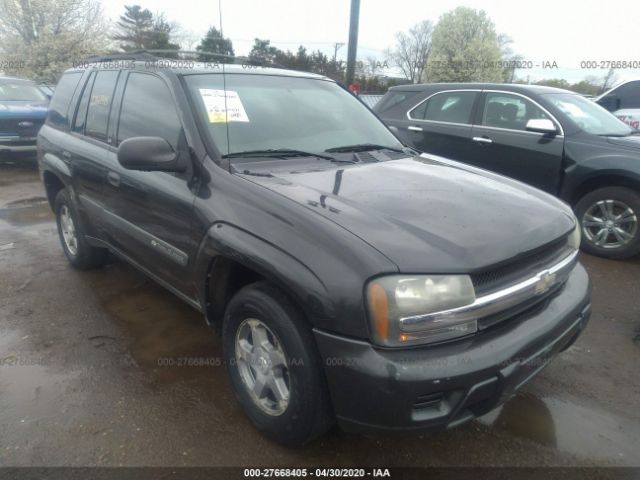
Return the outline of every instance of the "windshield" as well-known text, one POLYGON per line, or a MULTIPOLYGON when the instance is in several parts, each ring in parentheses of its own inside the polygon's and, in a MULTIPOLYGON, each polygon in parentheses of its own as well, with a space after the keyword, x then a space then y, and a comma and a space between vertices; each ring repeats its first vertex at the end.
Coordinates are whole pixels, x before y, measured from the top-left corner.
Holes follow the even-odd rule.
POLYGON ((47 99, 46 95, 39 89, 35 85, 31 85, 27 83, 0 83, 0 101, 46 101, 47 99))
POLYGON ((588 133, 604 136, 625 136, 630 135, 633 131, 631 128, 599 105, 577 94, 547 94, 545 98, 565 114, 582 130, 588 133))
POLYGON ((386 146, 390 148, 402 148, 401 144, 369 110, 349 93, 330 81, 284 76, 241 74, 227 74, 224 80, 222 74, 186 75, 186 81, 198 110, 214 142, 223 155, 248 151, 279 149, 290 149, 319 153, 333 148, 351 145, 372 144, 386 146))

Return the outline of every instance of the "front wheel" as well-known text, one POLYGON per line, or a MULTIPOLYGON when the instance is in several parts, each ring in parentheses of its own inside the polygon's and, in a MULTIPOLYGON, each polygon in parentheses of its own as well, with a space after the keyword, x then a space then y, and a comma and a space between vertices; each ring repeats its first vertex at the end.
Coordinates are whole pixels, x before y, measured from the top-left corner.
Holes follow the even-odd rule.
POLYGON ((223 326, 223 345, 225 361, 235 395, 252 423, 265 435, 283 444, 293 446, 301 445, 324 433, 333 423, 328 392, 320 359, 310 327, 296 307, 280 290, 264 281, 242 288, 231 300, 226 310, 223 326))
POLYGON ((640 253, 640 227, 638 218, 640 214, 640 193, 625 187, 606 187, 592 191, 580 199, 576 205, 575 210, 582 227, 582 248, 585 252, 610 259, 625 259, 640 253))

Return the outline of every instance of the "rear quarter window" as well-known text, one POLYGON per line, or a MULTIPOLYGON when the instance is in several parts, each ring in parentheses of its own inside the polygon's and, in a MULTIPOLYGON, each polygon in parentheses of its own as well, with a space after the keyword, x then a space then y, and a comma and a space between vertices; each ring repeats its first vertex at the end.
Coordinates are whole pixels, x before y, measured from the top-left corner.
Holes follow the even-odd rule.
POLYGON ((382 98, 379 103, 374 106, 373 111, 379 115, 383 115, 390 112, 395 107, 401 104, 411 97, 412 97, 416 94, 413 92, 409 92, 399 91, 395 92, 391 91, 382 98))
POLYGON ((55 89, 54 94, 49 106, 49 112, 47 120, 47 124, 59 128, 68 128, 68 116, 70 108, 70 103, 76 88, 82 76, 82 72, 73 72, 64 74, 58 83, 55 89))

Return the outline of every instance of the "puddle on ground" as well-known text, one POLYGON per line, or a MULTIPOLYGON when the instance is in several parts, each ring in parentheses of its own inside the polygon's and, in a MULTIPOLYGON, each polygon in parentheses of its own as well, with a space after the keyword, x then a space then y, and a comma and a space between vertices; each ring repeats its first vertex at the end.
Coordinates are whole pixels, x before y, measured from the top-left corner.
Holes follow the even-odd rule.
POLYGON ((10 355, 1 359, 4 363, 0 368, 0 408, 4 419, 12 418, 15 423, 39 422, 45 420, 51 420, 66 413, 68 406, 65 400, 65 393, 70 381, 78 376, 72 372, 61 373, 53 373, 46 367, 38 364, 30 365, 25 363, 36 361, 31 356, 25 357, 10 355))
POLYGON ((70 381, 77 377, 76 372, 55 373, 46 368, 43 356, 36 353, 27 353, 20 347, 27 341, 27 337, 15 331, 1 330, 0 335, 0 410, 4 419, 11 419, 16 423, 28 423, 52 419, 65 413, 65 392, 70 381))
POLYGON ((136 272, 130 271, 129 267, 118 262, 109 266, 108 270, 96 286, 101 292, 111 292, 101 300, 106 310, 126 327, 127 332, 131 336, 130 355, 140 367, 153 370, 160 382, 168 382, 189 379, 196 377, 219 377, 218 372, 224 374, 221 358, 221 348, 219 339, 206 324, 203 315, 166 290, 136 272))
POLYGON ((5 207, 0 209, 0 219, 5 221, 12 225, 17 226, 31 225, 41 223, 53 221, 54 217, 47 199, 43 197, 34 197, 9 203, 5 207))
POLYGON ((481 423, 555 449, 593 460, 614 458, 623 463, 636 462, 640 455, 640 425, 630 424, 628 419, 623 420, 610 413, 597 411, 584 406, 553 398, 540 397, 527 393, 519 393, 501 407, 478 419, 481 423))

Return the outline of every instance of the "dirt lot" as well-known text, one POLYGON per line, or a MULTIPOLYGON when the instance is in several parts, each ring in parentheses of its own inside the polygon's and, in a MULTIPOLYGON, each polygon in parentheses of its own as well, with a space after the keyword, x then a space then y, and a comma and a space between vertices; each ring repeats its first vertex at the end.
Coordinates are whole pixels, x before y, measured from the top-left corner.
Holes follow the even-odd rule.
POLYGON ((582 258, 592 276, 594 286, 593 317, 581 339, 503 407, 470 424, 440 434, 394 438, 351 435, 335 431, 303 449, 291 450, 276 445, 257 434, 235 403, 223 367, 166 367, 184 357, 220 358, 220 340, 206 327, 200 314, 122 262, 113 259, 105 269, 82 273, 69 267, 60 248, 54 221, 34 166, 0 166, 0 466, 102 465, 153 466, 313 466, 582 465, 640 465, 640 346, 632 340, 640 331, 640 259, 619 263, 586 256, 582 258))

